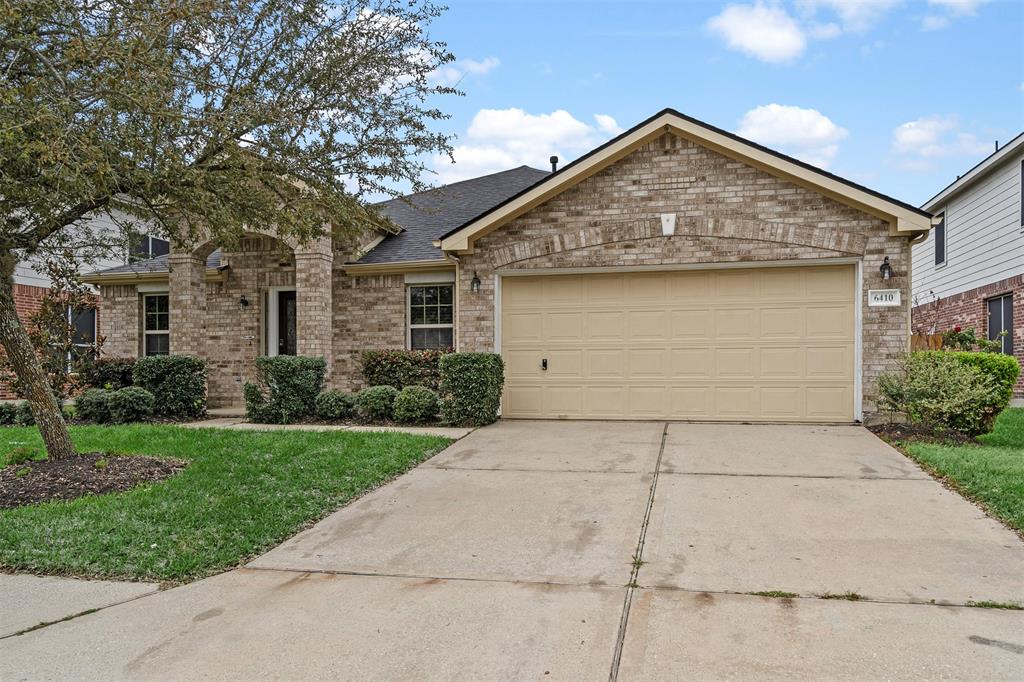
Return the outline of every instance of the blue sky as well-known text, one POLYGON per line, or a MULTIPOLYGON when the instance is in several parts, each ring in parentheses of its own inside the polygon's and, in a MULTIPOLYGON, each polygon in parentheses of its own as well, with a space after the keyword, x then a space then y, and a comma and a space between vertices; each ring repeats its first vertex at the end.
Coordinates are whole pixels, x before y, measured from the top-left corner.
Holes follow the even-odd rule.
POLYGON ((570 160, 668 105, 712 124, 739 133, 909 202, 920 204, 993 150, 994 140, 1005 142, 1024 129, 1024 1, 944 0, 816 0, 712 2, 494 2, 449 0, 449 11, 431 27, 432 36, 445 41, 460 61, 436 75, 439 80, 457 84, 466 97, 442 99, 441 106, 453 115, 442 127, 456 136, 456 166, 435 159, 436 182, 456 180, 523 164, 544 168, 551 153, 570 160))

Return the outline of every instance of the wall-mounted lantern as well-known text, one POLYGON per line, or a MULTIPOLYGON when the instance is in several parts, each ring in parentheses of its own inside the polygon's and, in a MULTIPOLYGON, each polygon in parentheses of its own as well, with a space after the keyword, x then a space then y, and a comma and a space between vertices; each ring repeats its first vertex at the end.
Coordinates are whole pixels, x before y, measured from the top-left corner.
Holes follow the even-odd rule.
POLYGON ((470 289, 472 293, 479 293, 481 285, 481 281, 476 271, 474 271, 473 277, 470 284, 470 289))
POLYGON ((238 303, 238 308, 240 312, 244 312, 250 304, 247 298, 246 298, 244 294, 240 296, 238 303))
POLYGON ((886 256, 883 261, 883 262, 879 268, 880 273, 884 281, 885 280, 889 280, 893 275, 893 269, 890 263, 889 257, 886 256))

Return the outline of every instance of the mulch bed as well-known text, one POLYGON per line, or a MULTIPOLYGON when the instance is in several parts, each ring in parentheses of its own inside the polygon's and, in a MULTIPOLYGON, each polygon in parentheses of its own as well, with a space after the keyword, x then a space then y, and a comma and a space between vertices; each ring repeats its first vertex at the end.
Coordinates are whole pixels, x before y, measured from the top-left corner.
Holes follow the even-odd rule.
POLYGON ((140 456, 120 456, 101 453, 88 453, 66 460, 43 460, 8 466, 0 470, 0 509, 11 508, 54 500, 71 500, 89 494, 101 494, 128 490, 142 484, 164 480, 181 471, 187 463, 181 460, 140 456))
POLYGON ((950 445, 977 444, 973 438, 955 430, 946 430, 939 433, 933 428, 920 424, 890 423, 892 424, 880 424, 869 426, 870 430, 884 440, 891 442, 920 442, 950 445))

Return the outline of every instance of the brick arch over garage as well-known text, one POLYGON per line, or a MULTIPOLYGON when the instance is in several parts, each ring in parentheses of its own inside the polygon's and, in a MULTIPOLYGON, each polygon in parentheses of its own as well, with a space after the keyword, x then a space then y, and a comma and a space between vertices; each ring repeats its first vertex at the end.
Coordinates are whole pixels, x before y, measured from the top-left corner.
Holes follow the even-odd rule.
MULTIPOLYGON (((684 218, 677 221, 675 232, 671 237, 740 240, 748 242, 763 242, 804 248, 833 253, 837 256, 863 256, 867 246, 867 236, 861 233, 833 227, 809 227, 731 218, 684 218)), ((511 266, 520 262, 561 253, 611 244, 664 238, 660 221, 646 219, 588 228, 517 242, 493 249, 489 254, 491 265, 494 269, 511 266)))

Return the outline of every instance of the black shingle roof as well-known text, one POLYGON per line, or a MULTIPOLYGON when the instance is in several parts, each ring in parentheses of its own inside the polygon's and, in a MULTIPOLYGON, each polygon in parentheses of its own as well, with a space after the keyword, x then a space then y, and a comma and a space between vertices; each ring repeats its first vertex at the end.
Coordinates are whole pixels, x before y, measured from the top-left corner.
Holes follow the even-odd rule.
POLYGON ((390 235, 357 262, 366 264, 443 259, 442 252, 431 243, 458 226, 549 176, 549 172, 525 166, 452 184, 376 204, 377 208, 404 230, 398 234, 390 235))
MULTIPOLYGON (((108 275, 131 274, 143 274, 165 272, 169 271, 167 254, 98 271, 96 274, 108 275)), ((218 248, 207 257, 206 264, 207 269, 215 269, 220 266, 221 252, 218 248)))

